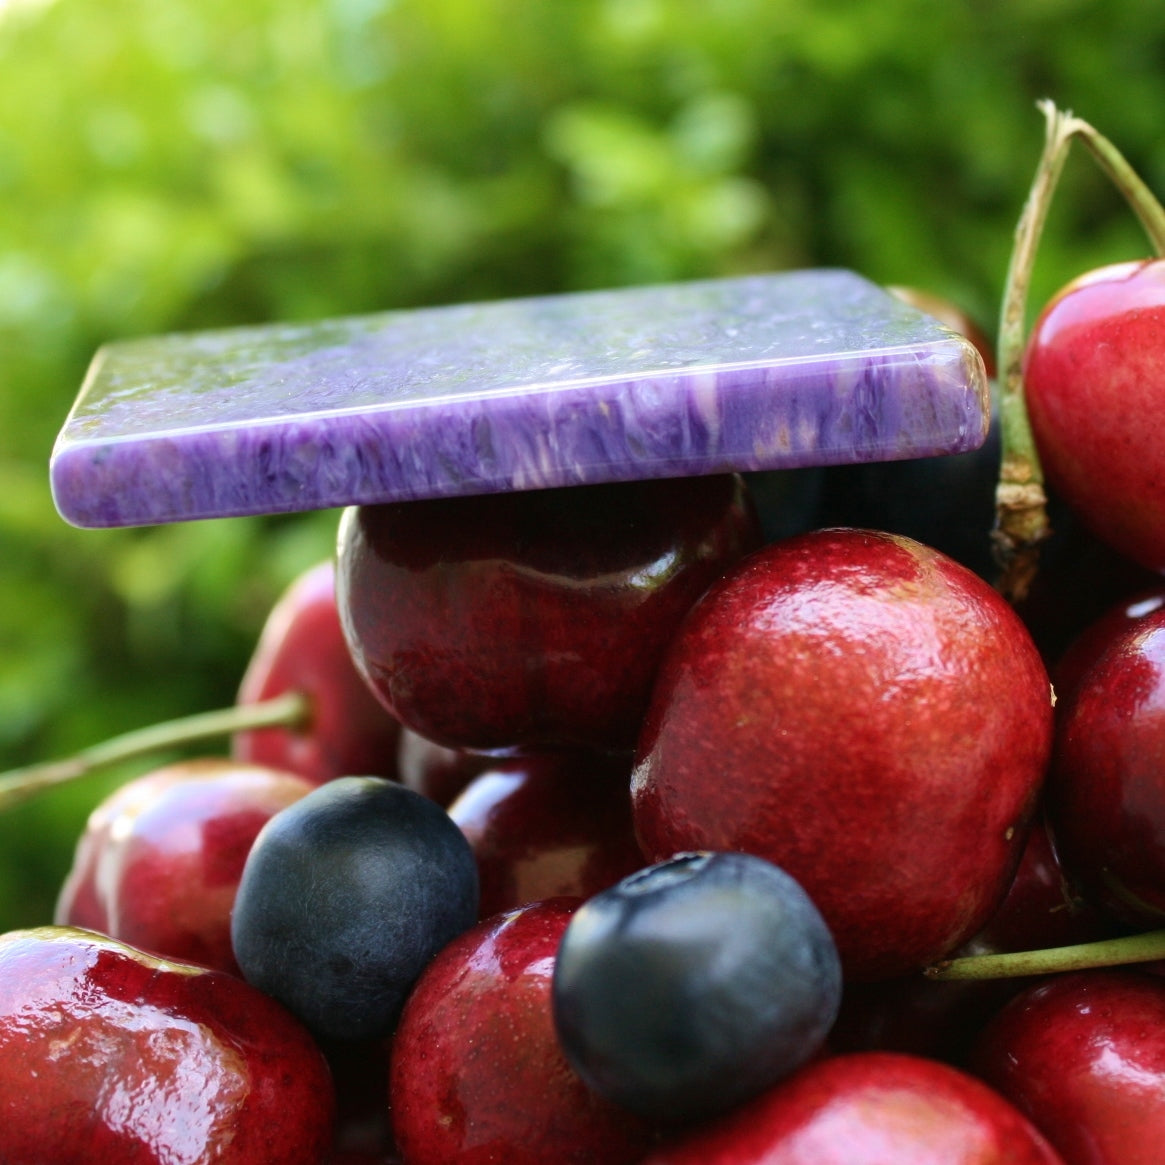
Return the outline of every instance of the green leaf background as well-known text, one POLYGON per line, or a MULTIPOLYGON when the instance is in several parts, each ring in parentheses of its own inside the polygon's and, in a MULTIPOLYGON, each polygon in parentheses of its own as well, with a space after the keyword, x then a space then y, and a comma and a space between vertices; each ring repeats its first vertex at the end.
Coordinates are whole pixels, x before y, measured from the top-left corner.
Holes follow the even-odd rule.
MULTIPOLYGON (((332 550, 336 513, 104 532, 72 530, 57 517, 48 492, 47 457, 96 346, 110 339, 166 331, 819 264, 848 265, 881 282, 917 285, 959 301, 992 332, 1012 233, 1043 137, 1035 100, 1047 96, 1092 121, 1118 144, 1155 190, 1165 189, 1165 12, 1140 0, 878 0, 117 0, 0 0, 0 768, 46 759, 142 724, 229 703, 266 610, 291 576, 332 550)), ((0 928, 46 922, 85 815, 121 772, 43 797, 0 818, 0 928)), ((1075 273, 1145 252, 1136 222, 1087 159, 1071 160, 1050 223, 1032 295, 1036 305, 1075 273)))

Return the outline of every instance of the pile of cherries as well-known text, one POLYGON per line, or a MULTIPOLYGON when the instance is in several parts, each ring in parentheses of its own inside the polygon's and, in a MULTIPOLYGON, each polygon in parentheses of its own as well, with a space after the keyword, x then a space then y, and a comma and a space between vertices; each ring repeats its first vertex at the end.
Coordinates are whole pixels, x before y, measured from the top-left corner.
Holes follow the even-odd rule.
POLYGON ((1151 932, 1165 920, 1165 502, 1165 445, 1152 430, 1154 392, 1165 392, 1165 263, 1149 260, 1096 272, 1066 289, 1043 313, 1026 346, 1026 396, 1058 523, 1028 597, 1010 603, 966 555, 956 517, 978 508, 999 448, 955 459, 746 478, 729 475, 351 508, 341 516, 336 557, 301 576, 272 611, 238 693, 241 708, 295 691, 307 702, 306 720, 235 733, 229 755, 168 764, 122 786, 92 813, 50 925, 0 936, 0 1162, 296 1165, 1142 1165, 1159 1160, 1165 1116, 1165 946, 1151 932), (978 956, 1079 945, 1079 951, 1002 964, 978 956), (1009 977, 945 980, 946 969, 1002 967, 1009 977))

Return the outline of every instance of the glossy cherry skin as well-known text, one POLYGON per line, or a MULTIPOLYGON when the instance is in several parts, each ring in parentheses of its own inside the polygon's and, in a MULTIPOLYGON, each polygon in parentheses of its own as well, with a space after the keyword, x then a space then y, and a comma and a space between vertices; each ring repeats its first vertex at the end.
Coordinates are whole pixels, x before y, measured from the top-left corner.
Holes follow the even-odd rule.
POLYGON ((1060 975, 1032 988, 1008 1004, 985 1031, 972 1063, 976 1071, 1027 1114, 1059 1151, 1067 1165, 1158 1165, 1165 1142, 1165 980, 1133 970, 1106 970, 1060 975))
POLYGON ((1067 877, 1045 816, 1041 813, 1028 834, 1019 868, 1003 902, 976 937, 982 948, 997 951, 1019 951, 1077 944, 1114 936, 1118 930, 1102 913, 1076 894, 1067 877))
POLYGON ((1135 926, 1165 926, 1165 608, 1158 608, 1122 627, 1078 679, 1073 690, 1060 709, 1048 789, 1048 812, 1065 867, 1087 897, 1115 916, 1135 926))
POLYGON ((560 753, 498 761, 469 784, 449 808, 449 814, 468 839, 477 862, 481 889, 480 914, 482 918, 550 897, 588 898, 645 865, 633 831, 629 789, 630 759, 571 753, 560 753))
POLYGON ((56 906, 54 920, 59 924, 88 927, 152 953, 238 974, 230 939, 230 915, 246 858, 256 836, 270 818, 311 791, 314 786, 302 777, 272 769, 215 758, 176 763, 134 780, 114 791, 90 816, 56 906))
POLYGON ((48 927, 0 935, 0 1160, 13 1163, 51 1162, 55 1165, 169 1165, 212 1161, 219 1165, 322 1165, 330 1147, 334 1106, 333 1088, 325 1060, 304 1029, 276 1004, 236 977, 186 964, 160 960, 103 936, 69 928, 48 927))
POLYGON ((1114 640, 1129 631, 1144 618, 1165 607, 1165 587, 1152 586, 1117 602, 1081 631, 1069 644, 1052 669, 1053 681, 1059 700, 1065 701, 1073 694, 1081 679, 1114 640))
MULTIPOLYGON (((880 1050, 916 1053, 961 1066, 987 1021, 1011 998, 1030 985, 1031 979, 937 981, 914 974, 885 981, 847 984, 840 1015, 830 1035, 830 1046, 836 1051, 880 1050)), ((978 934, 951 953, 954 957, 1065 946, 1114 936, 1116 929, 1109 919, 1070 891, 1042 813, 1030 829, 1017 873, 1003 902, 978 934)))
POLYGON ((395 776, 400 724, 376 700, 353 665, 340 624, 335 598, 334 563, 326 560, 300 575, 272 608, 243 677, 236 702, 249 706, 291 691, 306 694, 311 704, 310 724, 302 730, 277 727, 239 732, 232 740, 232 752, 236 759, 298 773, 318 784, 345 775, 395 776))
POLYGON ((948 1066, 919 1057, 871 1051, 820 1059, 748 1104, 646 1157, 642 1165, 1061 1165, 1060 1159, 1038 1132, 1011 1104, 974 1078, 948 1066))
POLYGON ((908 539, 866 531, 828 529, 778 543, 754 554, 706 594, 685 622, 661 670, 639 746, 632 788, 636 829, 646 858, 653 862, 687 850, 742 850, 767 858, 799 881, 818 906, 834 934, 849 979, 890 978, 939 959, 972 936, 999 905, 1015 872, 1048 757, 1052 727, 1051 687, 1037 651, 1019 620, 994 589, 950 559, 908 539))
POLYGON ((54 912, 54 923, 108 933, 109 919, 105 895, 98 892, 97 883, 98 868, 110 843, 110 835, 113 823, 123 812, 134 813, 139 805, 156 799, 171 785, 183 779, 180 768, 168 766, 130 781, 111 792, 91 813, 75 847, 73 861, 57 899, 54 912))
POLYGON ((340 523, 336 598, 355 664, 388 708, 407 726, 439 744, 483 751, 541 751, 548 747, 628 748, 633 744, 660 657, 684 614, 711 582, 760 541, 757 520, 742 479, 732 475, 520 492, 347 509, 340 523))
POLYGON ((1165 353, 1160 340, 1165 326, 1165 260, 1145 260, 1102 267, 1070 283, 1045 308, 1032 331, 1024 362, 1025 396, 1034 436, 1049 483, 1097 535, 1128 557, 1156 571, 1165 570, 1165 453, 1155 421, 1162 411, 1165 353))
POLYGON ((476 776, 497 764, 498 758, 490 754, 474 753, 465 750, 450 748, 429 740, 408 728, 402 726, 397 756, 398 779, 408 787, 447 807, 476 776))
POLYGON ((629 1165, 640 1160, 653 1136, 643 1123, 589 1090, 566 1062, 554 1033, 551 1005, 551 983, 556 952, 576 902, 557 898, 491 918, 452 942, 430 963, 405 1008, 393 1042, 389 1084, 393 1126, 403 1158, 411 1165, 547 1165, 629 1165))

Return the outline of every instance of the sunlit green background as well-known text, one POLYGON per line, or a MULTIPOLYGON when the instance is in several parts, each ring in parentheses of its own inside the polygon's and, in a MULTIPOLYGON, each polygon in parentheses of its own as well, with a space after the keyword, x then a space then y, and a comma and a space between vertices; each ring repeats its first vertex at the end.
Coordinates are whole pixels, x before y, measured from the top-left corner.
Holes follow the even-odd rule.
MULTIPOLYGON (((56 517, 47 488, 47 457, 94 349, 105 340, 142 333, 815 264, 846 264, 878 280, 925 287, 958 300, 992 331, 1012 233, 1043 135, 1034 100, 1049 95, 1107 131, 1158 191, 1165 185, 1165 15, 1144 0, 359 0, 0 0, 0 769, 57 755, 131 727, 229 702, 268 604, 293 573, 331 550, 335 513, 116 532, 75 531, 56 517)), ((110 781, 95 780, 12 811, 0 823, 0 928, 45 921, 84 816, 110 781)), ((1039 264, 1036 300, 1087 267, 1142 253, 1136 222, 1084 157, 1070 163, 1039 264)))

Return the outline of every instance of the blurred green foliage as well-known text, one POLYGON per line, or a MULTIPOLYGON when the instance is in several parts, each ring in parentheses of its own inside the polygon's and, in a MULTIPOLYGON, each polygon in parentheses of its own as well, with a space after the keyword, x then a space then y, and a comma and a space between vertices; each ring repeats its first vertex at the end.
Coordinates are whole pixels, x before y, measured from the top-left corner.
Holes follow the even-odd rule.
MULTIPOLYGON (((1138 0, 580 0, 0 0, 0 768, 58 755, 131 727, 229 702, 266 609, 291 576, 332 549, 335 513, 111 532, 73 531, 56 516, 47 488, 47 457, 95 348, 108 339, 154 332, 815 264, 848 265, 880 281, 921 286, 959 301, 992 330, 1013 229, 1043 138, 1035 100, 1046 95, 1093 121, 1122 148, 1154 188, 1165 191, 1165 14, 1138 0)), ((116 775, 21 806, 0 821, 0 928, 45 921, 85 813, 116 775)), ((1081 270, 1144 252, 1136 223, 1088 161, 1070 163, 1041 256, 1033 303, 1081 270)))

